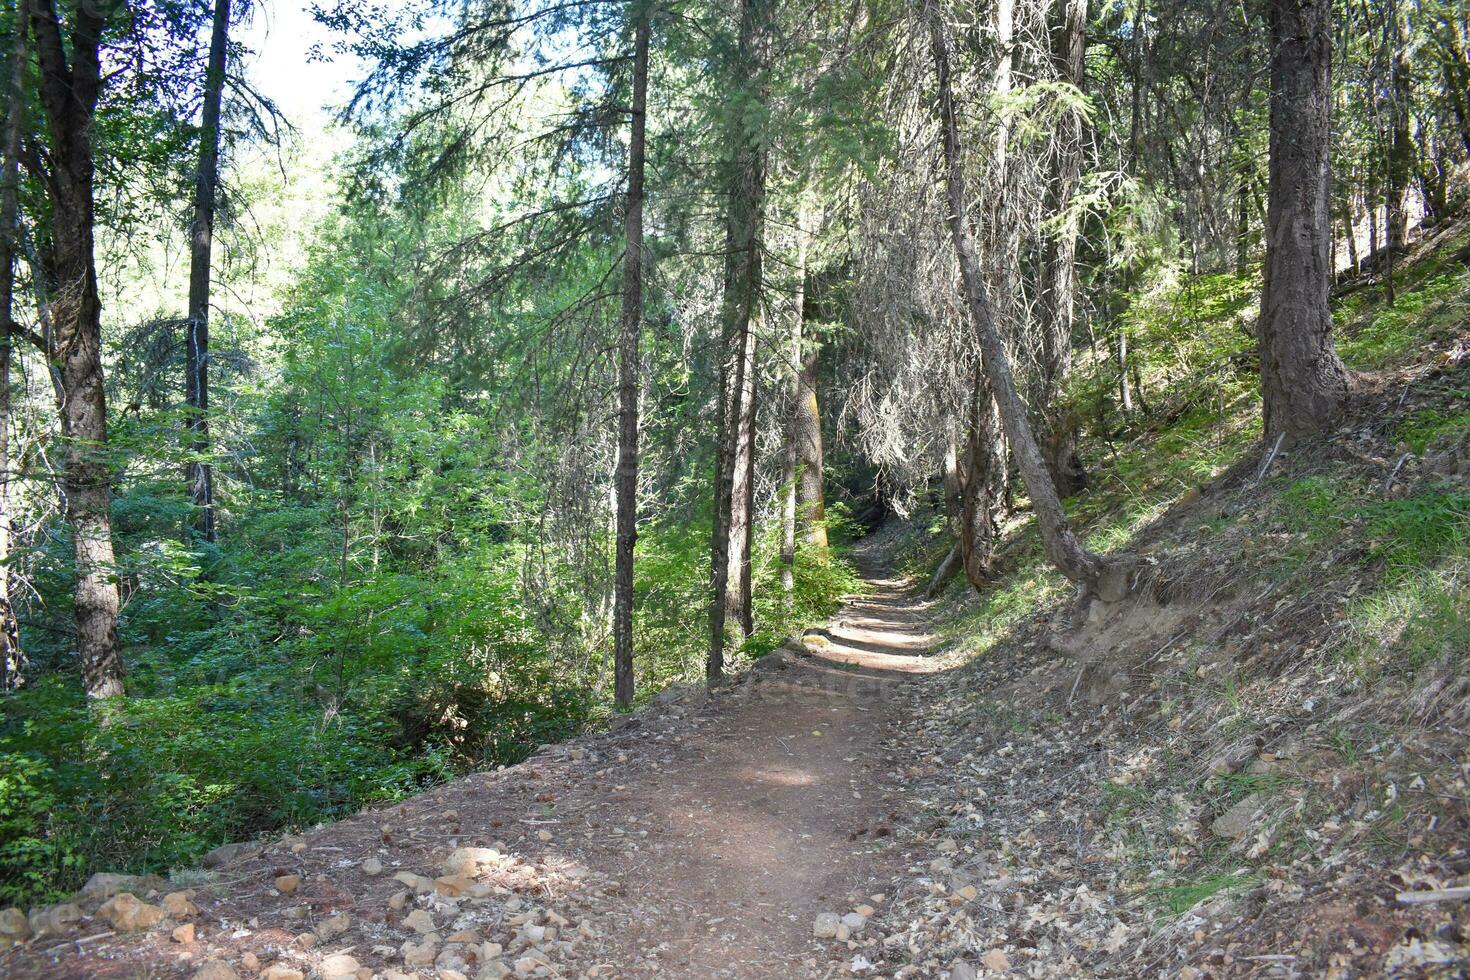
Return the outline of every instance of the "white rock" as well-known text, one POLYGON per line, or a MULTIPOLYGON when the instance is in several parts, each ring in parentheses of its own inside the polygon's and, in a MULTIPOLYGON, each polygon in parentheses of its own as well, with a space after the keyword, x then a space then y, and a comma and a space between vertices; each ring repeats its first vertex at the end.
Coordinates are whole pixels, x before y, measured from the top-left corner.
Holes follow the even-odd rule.
POLYGON ((351 928, 351 919, 348 913, 340 913, 324 920, 318 924, 315 930, 321 942, 328 942, 346 932, 351 928))
POLYGON ((435 932, 436 927, 432 917, 426 909, 414 909, 404 919, 404 926, 422 935, 426 935, 435 932))
POLYGON ((840 924, 840 918, 836 913, 826 912, 817 915, 814 922, 813 931, 814 937, 820 939, 828 939, 837 937, 840 924))
POLYGON ((327 957, 318 965, 317 971, 324 980, 356 980, 356 975, 361 966, 354 956, 344 953, 339 953, 327 957))

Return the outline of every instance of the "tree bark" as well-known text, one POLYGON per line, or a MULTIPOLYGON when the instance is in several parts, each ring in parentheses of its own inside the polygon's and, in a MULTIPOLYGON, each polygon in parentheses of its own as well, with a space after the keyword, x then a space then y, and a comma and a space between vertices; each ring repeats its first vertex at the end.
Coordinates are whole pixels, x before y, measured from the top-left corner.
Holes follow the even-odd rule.
POLYGON ((1267 252, 1258 332, 1267 442, 1283 434, 1288 442, 1324 429, 1335 420, 1348 393, 1349 377, 1332 344, 1329 293, 1331 276, 1330 241, 1330 0, 1271 0, 1270 147, 1267 252))
POLYGON ((739 373, 741 381, 735 413, 732 471, 731 512, 729 524, 728 559, 734 577, 726 592, 727 620, 736 624, 743 639, 753 633, 751 549, 752 545, 755 478, 756 401, 758 394, 756 334, 748 321, 742 332, 741 366, 739 373))
MULTIPOLYGON (((1048 235, 1043 248, 1043 278, 1039 308, 1042 348, 1035 406, 1039 412, 1041 442, 1049 469, 1062 497, 1075 494, 1086 486, 1086 471, 1077 452, 1077 422, 1070 412, 1058 410, 1057 400, 1071 369, 1075 313, 1077 228, 1070 219, 1053 235, 1048 235)), ((1080 184, 1083 134, 1082 119, 1069 112, 1057 127, 1048 161, 1046 204, 1048 215, 1059 215, 1067 209, 1080 184)), ((1088 0, 1057 0, 1055 23, 1050 24, 1053 66, 1059 79, 1082 91, 1084 84, 1088 0)))
POLYGON ((11 363, 16 326, 13 316, 18 212, 19 158, 25 88, 25 71, 29 53, 28 0, 19 0, 15 13, 15 28, 3 139, 3 156, 0 160, 0 691, 10 691, 22 685, 27 661, 21 644, 11 591, 10 556, 12 533, 9 484, 10 480, 11 363))
POLYGON ((629 0, 634 22, 634 56, 628 175, 625 203, 625 245, 619 342, 619 443, 616 482, 616 543, 614 605, 615 703, 620 710, 630 709, 635 693, 633 653, 634 553, 637 537, 637 500, 639 457, 639 405, 640 341, 642 314, 642 254, 646 121, 646 101, 650 31, 649 14, 645 0, 629 0))
POLYGON ((1065 576, 1090 591, 1096 591, 1105 566, 1101 558, 1087 550, 1071 529, 1031 427, 1026 407, 1020 397, 1003 342, 995 323, 968 222, 966 196, 957 123, 953 101, 947 38, 933 0, 926 5, 938 85, 939 111, 949 210, 948 220, 961 269, 969 311, 982 357, 982 370, 999 406, 1002 426, 1031 496, 1047 554, 1065 576))
POLYGON ((1407 216, 1405 198, 1414 167, 1415 151, 1411 134, 1410 112, 1412 97, 1412 77, 1404 52, 1404 40, 1400 26, 1396 3, 1391 3, 1385 28, 1386 40, 1390 46, 1390 104, 1392 127, 1388 149, 1385 217, 1387 248, 1384 285, 1387 302, 1391 305, 1395 302, 1394 274, 1407 240, 1407 216))
MULTIPOLYGON (((803 323, 794 376, 794 400, 791 436, 795 459, 795 535, 822 558, 827 555, 828 541, 825 519, 824 478, 824 452, 820 408, 817 387, 821 345, 804 328, 804 306, 799 303, 797 313, 803 323)), ((809 249, 815 235, 814 219, 809 210, 799 218, 801 242, 799 253, 799 268, 804 279, 809 259, 809 249)))
POLYGON ((794 590, 794 571, 797 532, 799 453, 797 429, 800 423, 802 391, 802 376, 805 354, 803 347, 804 337, 805 282, 807 265, 806 209, 808 204, 803 193, 797 209, 797 254, 791 316, 791 331, 789 339, 790 412, 783 456, 780 557, 782 589, 789 594, 794 590))
POLYGON ((1008 488, 1007 447, 994 394, 981 370, 971 385, 972 398, 968 414, 966 464, 961 474, 959 541, 964 571, 968 580, 977 591, 981 591, 989 581, 993 572, 992 563, 999 536, 998 516, 1004 511, 1008 488))
MULTIPOLYGON (((748 530, 749 502, 752 498, 754 415, 754 347, 752 324, 760 303, 767 153, 764 137, 749 132, 755 123, 747 109, 749 102, 765 103, 765 70, 770 56, 771 0, 741 0, 735 87, 740 96, 733 102, 727 135, 726 186, 727 192, 725 279, 721 313, 719 406, 716 457, 715 498, 711 547, 710 641, 706 665, 707 680, 713 684, 723 677, 732 560, 737 562, 735 596, 749 595, 747 547, 735 547, 735 524, 744 519, 748 530), (742 484, 737 488, 737 473, 742 474, 742 484)), ((737 616, 743 631, 747 620, 737 616)))
POLYGON ((200 156, 196 174, 191 246, 186 352, 186 442, 189 453, 188 472, 189 492, 195 508, 195 530, 205 541, 214 542, 217 536, 213 495, 212 468, 206 457, 209 451, 208 404, 208 376, 209 314, 212 263, 211 256, 218 183, 221 102, 225 82, 230 0, 216 0, 213 15, 212 33, 205 79, 200 138, 200 156))
POLYGON ((73 535, 76 584, 74 608, 82 676, 87 696, 96 699, 124 694, 123 668, 117 630, 119 604, 112 539, 110 505, 111 471, 106 456, 108 436, 100 334, 100 306, 94 256, 94 168, 92 138, 95 113, 102 82, 99 52, 104 20, 94 5, 80 4, 69 21, 72 25, 70 43, 65 44, 53 0, 33 0, 31 19, 40 61, 40 92, 51 144, 50 188, 56 286, 51 300, 52 334, 49 353, 61 380, 60 424, 65 446, 62 486, 65 516, 73 535))

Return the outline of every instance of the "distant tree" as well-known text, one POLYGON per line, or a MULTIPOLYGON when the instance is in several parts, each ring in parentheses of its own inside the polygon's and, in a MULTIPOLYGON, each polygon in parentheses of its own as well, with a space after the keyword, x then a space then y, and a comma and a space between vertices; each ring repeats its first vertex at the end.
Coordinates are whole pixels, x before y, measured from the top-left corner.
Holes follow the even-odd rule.
POLYGON ((188 463, 190 493, 195 509, 195 529, 205 541, 214 542, 216 537, 212 467, 205 456, 209 453, 208 390, 209 313, 212 269, 211 257, 219 175, 220 123, 222 98, 226 77, 230 0, 215 0, 210 45, 204 87, 198 168, 195 175, 194 206, 191 241, 186 353, 186 429, 191 457, 188 463))
POLYGON ((725 136, 726 225, 724 290, 721 307, 720 370, 715 487, 715 512, 712 524, 711 551, 710 646, 705 669, 712 682, 723 677, 727 621, 733 617, 745 636, 752 631, 750 544, 754 486, 756 367, 756 339, 753 327, 761 306, 763 248, 768 154, 761 120, 772 42, 773 0, 740 0, 739 37, 725 136))
POLYGON ((634 28, 634 53, 627 183, 625 195, 625 227, 618 366, 619 414, 618 462, 616 478, 616 544, 614 601, 615 699, 618 708, 629 709, 634 698, 633 642, 634 553, 637 537, 637 502, 639 459, 639 410, 640 338, 643 310, 642 255, 647 92, 650 31, 650 14, 646 0, 629 0, 628 6, 634 28))
POLYGON ((1071 528, 1029 421, 1027 410, 1018 390, 1004 343, 994 318, 969 224, 968 207, 951 78, 949 50, 946 27, 936 4, 931 0, 925 6, 936 72, 938 107, 948 204, 948 221, 961 271, 968 314, 980 349, 983 374, 999 408, 1000 419, 1017 464, 1030 493, 1047 554, 1064 575, 1091 591, 1100 591, 1104 575, 1113 565, 1085 548, 1071 528))

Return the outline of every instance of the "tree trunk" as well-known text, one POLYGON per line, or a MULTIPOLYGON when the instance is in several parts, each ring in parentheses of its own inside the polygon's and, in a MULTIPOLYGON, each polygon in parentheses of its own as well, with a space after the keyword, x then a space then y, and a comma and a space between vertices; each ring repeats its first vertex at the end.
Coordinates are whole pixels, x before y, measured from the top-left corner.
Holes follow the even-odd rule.
POLYGON ((1267 442, 1283 434, 1288 442, 1323 429, 1335 420, 1348 392, 1348 375, 1331 342, 1330 285, 1330 0, 1271 0, 1270 153, 1267 252, 1258 332, 1267 442))
MULTIPOLYGON (((1071 412, 1058 410, 1057 400, 1071 369, 1075 310, 1077 229, 1074 221, 1068 220, 1044 242, 1040 313, 1042 346, 1039 383, 1034 401, 1046 463, 1062 497, 1074 495, 1086 485, 1086 473, 1076 449, 1077 423, 1071 412)), ((1069 112, 1057 126, 1048 160, 1047 191, 1047 214, 1054 217, 1068 209, 1080 183, 1083 134, 1082 119, 1069 112)), ((1081 90, 1084 84, 1087 12, 1088 0, 1057 0, 1055 21, 1051 26, 1052 62, 1059 79, 1081 90)))
MULTIPOLYGON (((706 665, 707 679, 713 683, 723 678, 727 612, 730 600, 730 567, 732 559, 748 570, 746 547, 734 547, 736 522, 743 520, 747 525, 752 491, 754 405, 746 396, 754 393, 754 338, 751 325, 760 303, 767 152, 763 136, 752 139, 749 103, 763 104, 771 38, 771 0, 741 0, 735 86, 740 96, 733 101, 727 135, 727 194, 725 280, 721 311, 719 407, 716 455, 715 500, 711 546, 710 643, 706 665), (737 489, 737 472, 744 478, 737 489)), ((737 566, 736 599, 748 592, 748 579, 743 587, 737 566)))
POLYGON ((1391 4, 1385 31, 1392 50, 1389 58, 1391 78, 1390 87, 1392 129, 1388 150, 1385 218, 1387 245, 1384 285, 1387 302, 1391 305, 1395 302, 1394 273, 1407 241, 1407 213, 1405 209, 1405 199, 1414 165, 1415 153, 1410 128, 1410 112, 1412 96, 1410 70, 1405 58, 1396 4, 1391 4))
POLYGON ((727 619, 738 626, 742 638, 753 634, 751 547, 752 543, 755 478, 756 401, 758 392, 756 335, 748 323, 743 332, 742 367, 739 372, 742 383, 739 391, 735 423, 735 447, 732 469, 731 515, 728 547, 733 579, 726 591, 727 619))
POLYGON ((995 399, 984 373, 980 371, 971 386, 972 395, 968 418, 965 464, 961 477, 961 500, 959 541, 965 575, 976 591, 982 590, 992 576, 992 563, 999 536, 999 516, 1005 509, 1008 490, 1007 448, 995 399))
MULTIPOLYGON (((1067 577, 1090 591, 1097 591, 1105 568, 1102 560, 1085 548, 1071 529, 1031 428, 1027 411, 1019 395, 1004 344, 995 323, 969 226, 959 138, 951 87, 947 39, 933 0, 926 5, 935 62, 949 210, 949 223, 964 282, 966 299, 982 356, 982 369, 999 406, 1002 425, 1021 473, 1027 485, 1049 557, 1067 577)), ((1124 590, 1108 589, 1105 598, 1120 597, 1124 590)))
POLYGON ((208 357, 212 243, 218 181, 221 101, 225 82, 230 0, 216 0, 213 15, 212 33, 205 80, 200 138, 200 157, 196 174, 191 246, 186 354, 186 442, 189 453, 188 478, 191 498, 196 509, 195 530, 205 541, 214 542, 217 536, 213 498, 212 468, 206 458, 209 451, 208 412, 208 357))
POLYGON ((783 455, 780 554, 782 589, 788 594, 794 590, 794 570, 797 533, 799 453, 797 429, 800 422, 802 390, 802 375, 805 353, 803 349, 805 289, 807 262, 806 212, 807 204, 803 193, 797 211, 797 252, 791 315, 791 331, 789 340, 790 414, 783 455))
POLYGON ((1341 218, 1346 246, 1348 262, 1353 274, 1357 274, 1359 267, 1359 259, 1356 240, 1352 190, 1348 187, 1344 188, 1341 207, 1341 218))
POLYGON ((25 70, 28 57, 28 0, 19 0, 15 14, 16 23, 3 138, 3 156, 0 160, 0 691, 10 691, 22 685, 27 662, 21 645, 10 586, 12 577, 9 563, 12 525, 9 487, 10 473, 11 362, 16 325, 13 319, 18 210, 19 156, 25 89, 25 70))
POLYGON ((110 511, 111 471, 106 459, 107 425, 100 333, 100 306, 94 258, 94 169, 92 140, 95 112, 102 82, 98 43, 105 23, 97 9, 83 3, 67 21, 73 25, 69 44, 64 43, 53 0, 33 0, 32 21, 41 66, 40 91, 50 137, 52 223, 56 285, 52 301, 51 358, 61 378, 60 424, 66 446, 61 484, 65 499, 64 514, 72 530, 77 581, 74 608, 83 682, 88 697, 100 698, 124 694, 123 671, 117 632, 119 597, 116 585, 110 511))
MULTIPOLYGON (((794 400, 792 424, 792 441, 795 452, 795 535, 818 553, 819 558, 825 558, 828 547, 824 495, 824 455, 821 419, 817 388, 817 377, 821 348, 819 343, 804 331, 804 326, 794 379, 794 400)), ((811 214, 807 213, 800 220, 801 245, 799 259, 801 274, 805 275, 810 244, 815 234, 811 214)), ((798 318, 804 318, 804 310, 798 306, 798 318)))
POLYGON ((633 652, 634 551, 637 537, 637 500, 639 457, 639 410, 640 340, 642 313, 642 253, 647 81, 650 31, 649 16, 645 0, 630 0, 628 5, 634 20, 633 100, 630 113, 629 164, 625 205, 625 245, 619 342, 619 442, 616 481, 616 545, 614 603, 615 703, 620 710, 630 709, 635 691, 633 652))
POLYGON ((1121 411, 1125 417, 1131 417, 1134 411, 1132 388, 1130 380, 1130 364, 1128 356, 1128 331, 1126 326, 1120 323, 1116 340, 1116 358, 1118 370, 1118 386, 1121 411))

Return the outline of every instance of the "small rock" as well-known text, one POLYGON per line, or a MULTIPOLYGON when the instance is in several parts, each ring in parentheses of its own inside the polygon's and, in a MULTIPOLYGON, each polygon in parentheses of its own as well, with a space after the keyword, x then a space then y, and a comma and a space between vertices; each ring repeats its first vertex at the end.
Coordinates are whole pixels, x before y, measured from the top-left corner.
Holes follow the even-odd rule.
POLYGON ((305 980, 303 972, 282 964, 274 964, 260 973, 259 980, 305 980))
POLYGON ((497 865, 501 857, 500 852, 494 848, 476 847, 460 847, 453 851, 441 866, 446 875, 475 876, 483 867, 497 865))
POLYGON ((362 873, 370 877, 374 877, 381 874, 383 870, 383 866, 380 860, 376 858, 367 858, 360 866, 362 873))
POLYGON ((117 931, 127 931, 151 928, 159 923, 164 917, 164 911, 158 906, 149 904, 142 901, 129 892, 121 892, 111 898, 98 909, 98 916, 109 921, 117 931))
POLYGON ((837 938, 838 928, 841 923, 837 913, 825 912, 817 915, 814 921, 813 932, 814 937, 820 939, 837 938))
POLYGON ((144 876, 99 872, 93 874, 85 884, 79 894, 85 898, 99 901, 111 898, 123 892, 146 895, 149 891, 154 890, 163 882, 155 876, 144 876))
POLYGON ((947 838, 940 842, 937 849, 941 854, 952 854, 958 852, 958 844, 953 838, 947 838))
POLYGON ((434 891, 435 885, 434 880, 412 872, 403 871, 394 875, 394 879, 407 886, 417 894, 428 894, 434 891))
POLYGON ((405 943, 401 949, 405 965, 411 967, 425 967, 432 966, 437 955, 438 947, 437 939, 430 937, 417 944, 405 943))
POLYGON ((160 904, 164 911, 169 917, 177 919, 188 919, 197 916, 200 910, 192 901, 193 891, 178 891, 165 895, 160 904))
POLYGON ((950 967, 949 974, 950 980, 976 980, 977 974, 973 966, 966 962, 962 961, 958 961, 950 967))
POLYGON ((351 916, 346 913, 339 913, 324 920, 317 925, 315 931, 322 942, 329 942, 351 929, 351 916))
POLYGON ((274 883, 276 890, 284 895, 293 893, 298 889, 302 881, 301 876, 294 874, 286 874, 275 878, 274 883))
MULTIPOLYGON (((64 935, 82 918, 82 910, 78 905, 71 903, 63 903, 54 906, 32 909, 28 920, 33 938, 64 935)), ((0 946, 4 943, 3 934, 4 930, 0 927, 0 946)))
POLYGON ((316 934, 308 931, 297 935, 293 940, 294 945, 301 949, 310 949, 315 947, 318 942, 318 938, 316 934))
POLYGON ((390 909, 397 911, 401 911, 405 906, 411 897, 411 893, 407 891, 400 891, 391 896, 388 901, 390 909))
POLYGON ((239 975, 228 963, 220 960, 213 960, 202 965, 192 975, 193 980, 240 980, 239 975))
POLYGON ((204 855, 201 864, 207 869, 217 869, 233 863, 253 857, 261 852, 262 848, 259 844, 242 842, 226 844, 215 848, 204 855))
POLYGON ((259 973, 260 969, 260 961, 258 956, 253 952, 247 951, 242 955, 241 964, 246 970, 259 973))
POLYGON ((478 976, 477 980, 503 980, 513 972, 503 961, 497 959, 485 963, 478 976))
POLYGON ((1264 816, 1265 798, 1260 792, 1250 794, 1238 801, 1213 821, 1210 829, 1216 836, 1229 839, 1240 839, 1254 832, 1264 816))
POLYGON ((18 908, 8 908, 0 912, 0 949, 4 949, 24 942, 29 939, 32 933, 30 922, 24 912, 18 908))
POLYGON ((406 916, 403 925, 421 935, 425 935, 435 932, 436 926, 429 912, 423 909, 415 909, 406 916))
POLYGON ((444 947, 435 960, 435 968, 440 972, 441 980, 445 971, 463 971, 470 968, 463 952, 464 946, 451 944, 444 947))
POLYGON ((870 918, 875 914, 876 910, 872 905, 862 904, 855 907, 854 911, 866 918, 870 918))
POLYGON ((195 941, 196 929, 194 923, 186 923, 175 928, 171 934, 172 941, 182 944, 191 944, 195 941))
POLYGON ((844 925, 854 934, 861 933, 867 924, 867 917, 857 912, 852 912, 842 916, 841 923, 844 925))
POLYGON ((445 875, 434 880, 435 891, 448 897, 456 897, 466 892, 474 883, 471 879, 461 875, 445 875))
POLYGON ((543 829, 537 832, 537 839, 543 843, 548 843, 553 840, 553 836, 548 830, 543 829))
POLYGON ((995 972, 1003 972, 1010 970, 1010 962, 1006 953, 999 949, 992 949, 983 956, 981 962, 986 969, 995 972))
POLYGON ((354 956, 344 953, 339 953, 327 957, 318 965, 317 970, 323 980, 356 980, 357 974, 361 966, 354 956))

